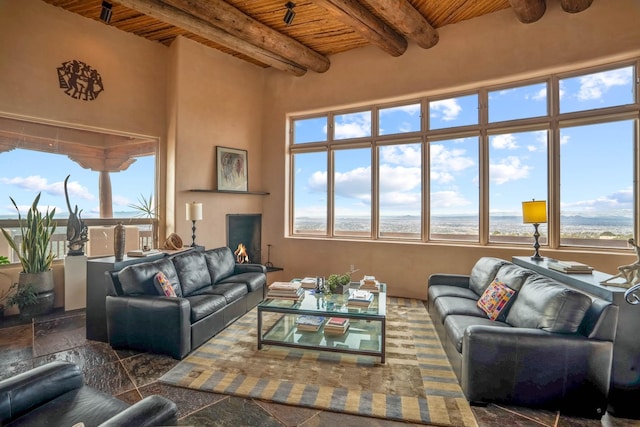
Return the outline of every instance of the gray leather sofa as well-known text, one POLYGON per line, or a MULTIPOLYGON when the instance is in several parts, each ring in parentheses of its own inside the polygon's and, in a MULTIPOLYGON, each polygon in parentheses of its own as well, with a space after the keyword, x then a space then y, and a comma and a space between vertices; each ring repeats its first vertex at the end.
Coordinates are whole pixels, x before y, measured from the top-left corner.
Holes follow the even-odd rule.
POLYGON ((606 411, 612 361, 613 346, 618 316, 618 307, 605 300, 583 293, 566 285, 501 259, 485 257, 477 262, 469 275, 437 274, 430 276, 428 286, 428 309, 443 346, 467 399, 472 403, 497 402, 521 406, 542 407, 590 418, 600 418, 606 411), (478 307, 478 301, 495 279, 516 291, 496 320, 490 320, 486 312, 478 307))
POLYGON ((78 366, 72 363, 63 361, 55 361, 7 379, 0 381, 0 425, 16 427, 21 426, 65 426, 70 427, 81 422, 86 427, 118 427, 133 426, 140 427, 177 425, 177 406, 171 401, 159 395, 149 396, 131 405, 91 387, 84 385, 84 377, 78 366))
POLYGON ((156 261, 130 265, 119 271, 106 273, 108 292, 106 303, 108 338, 112 348, 127 348, 169 355, 177 359, 181 359, 255 306, 264 299, 266 286, 266 267, 258 264, 236 264, 234 256, 228 246, 204 251, 194 250, 166 257, 156 261), (175 297, 166 296, 157 290, 153 280, 158 272, 163 272, 176 293, 175 297))

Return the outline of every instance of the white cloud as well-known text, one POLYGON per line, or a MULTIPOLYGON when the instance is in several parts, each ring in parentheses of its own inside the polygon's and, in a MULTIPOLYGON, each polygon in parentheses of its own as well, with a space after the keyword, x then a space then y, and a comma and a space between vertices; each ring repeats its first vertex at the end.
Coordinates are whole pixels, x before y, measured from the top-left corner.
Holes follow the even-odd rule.
POLYGON ((547 99, 547 88, 545 87, 539 90, 532 95, 526 97, 538 101, 543 101, 547 99))
POLYGON ((355 113, 337 117, 335 125, 335 139, 344 139, 371 136, 371 120, 370 113, 366 113, 355 113))
POLYGON ((381 193, 400 192, 406 192, 420 187, 421 183, 421 168, 417 167, 406 167, 400 166, 392 167, 388 165, 381 165, 379 175, 380 173, 380 189, 381 193))
POLYGON ((399 111, 405 113, 409 115, 415 115, 420 113, 420 105, 419 103, 413 104, 395 107, 380 109, 380 115, 383 116, 387 114, 391 114, 399 111))
POLYGON ((511 150, 519 148, 517 142, 517 138, 512 134, 501 134, 503 135, 498 135, 491 137, 491 144, 493 148, 498 149, 507 149, 511 150))
POLYGON ((352 198, 364 201, 370 201, 371 197, 371 167, 360 167, 346 172, 336 172, 334 179, 334 191, 336 195, 348 198, 352 198))
POLYGON ((315 171, 310 177, 307 183, 308 186, 311 191, 325 193, 327 192, 327 171, 315 171))
POLYGON ((600 99, 611 87, 618 86, 629 85, 632 75, 631 66, 623 69, 603 72, 581 77, 579 78, 580 88, 576 97, 581 101, 586 101, 596 99, 600 99))
POLYGON ((570 137, 569 135, 565 135, 560 138, 560 143, 561 145, 566 144, 569 142, 570 142, 570 137))
MULTIPOLYGON (((35 174, 35 176, 7 178, 0 178, 0 182, 10 185, 12 185, 25 190, 50 194, 56 196, 64 196, 64 181, 58 181, 50 184, 47 179, 35 174)), ((70 201, 73 207, 73 198, 80 198, 86 200, 94 200, 95 196, 89 192, 87 188, 81 185, 76 181, 68 182, 68 190, 70 201)))
POLYGON ((490 180, 500 185, 512 181, 527 178, 532 167, 526 165, 522 165, 520 159, 514 156, 510 156, 500 160, 498 163, 490 163, 490 180))
POLYGON ((466 155, 466 150, 461 148, 449 150, 445 148, 445 145, 435 143, 430 145, 430 173, 431 179, 441 183, 451 182, 454 178, 454 174, 465 170, 475 165, 476 161, 472 158, 466 155))
POLYGON ((450 208, 461 207, 471 205, 471 201, 467 200, 463 195, 455 191, 440 191, 438 192, 432 192, 431 194, 430 205, 432 209, 443 208, 450 208))
POLYGON ((633 190, 630 186, 629 188, 617 191, 613 193, 592 199, 568 203, 561 203, 561 209, 568 211, 576 211, 580 213, 584 213, 594 211, 607 211, 605 210, 619 211, 625 209, 629 210, 633 208, 633 190))
MULTIPOLYGON (((451 121, 457 119, 459 115, 462 110, 462 108, 458 103, 456 99, 448 99, 444 100, 430 102, 430 108, 432 112, 436 112, 441 113, 442 117, 440 118, 445 121, 451 121)), ((435 114, 432 114, 432 117, 439 117, 435 114)))
POLYGON ((421 156, 421 149, 414 145, 397 145, 395 146, 386 146, 381 148, 380 153, 382 163, 388 163, 406 166, 415 166, 420 167, 422 161, 421 156))

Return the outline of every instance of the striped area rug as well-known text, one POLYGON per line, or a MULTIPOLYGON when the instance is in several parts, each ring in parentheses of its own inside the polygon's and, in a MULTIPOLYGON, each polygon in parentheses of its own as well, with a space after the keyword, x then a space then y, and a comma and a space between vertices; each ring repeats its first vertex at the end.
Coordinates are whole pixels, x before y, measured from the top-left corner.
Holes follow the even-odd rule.
MULTIPOLYGON (((174 368, 161 377, 159 381, 177 386, 331 411, 417 423, 446 426, 477 427, 477 422, 459 386, 422 301, 389 297, 387 301, 387 324, 386 363, 382 365, 376 357, 269 346, 257 351, 257 309, 251 311, 190 354, 174 368)), ((278 314, 265 313, 265 324, 276 321, 278 314)))

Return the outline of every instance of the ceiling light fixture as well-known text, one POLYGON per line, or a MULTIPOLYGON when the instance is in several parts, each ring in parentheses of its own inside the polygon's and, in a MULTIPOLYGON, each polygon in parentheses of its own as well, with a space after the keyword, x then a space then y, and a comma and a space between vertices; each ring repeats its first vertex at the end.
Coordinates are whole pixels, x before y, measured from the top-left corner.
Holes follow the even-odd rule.
POLYGON ((112 4, 106 1, 103 1, 102 3, 100 15, 100 20, 101 20, 106 23, 109 24, 112 16, 112 4))
POLYGON ((285 6, 287 10, 284 17, 284 21, 288 27, 289 24, 290 26, 293 21, 295 17, 296 13, 293 9, 296 5, 292 2, 290 1, 285 4, 285 6))

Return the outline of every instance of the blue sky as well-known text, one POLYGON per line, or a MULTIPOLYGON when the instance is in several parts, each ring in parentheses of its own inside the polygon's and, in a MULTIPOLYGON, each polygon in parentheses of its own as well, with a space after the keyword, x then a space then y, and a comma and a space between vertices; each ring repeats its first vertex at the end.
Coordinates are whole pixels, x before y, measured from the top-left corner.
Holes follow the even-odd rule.
MULTIPOLYGON (((56 208, 56 217, 64 218, 69 216, 64 193, 64 180, 69 174, 68 190, 72 210, 77 205, 82 211, 82 218, 99 218, 99 173, 85 169, 64 155, 16 149, 0 153, 0 216, 18 216, 11 202, 10 197, 14 199, 24 215, 39 191, 41 195, 39 206, 43 208, 56 208)), ((131 203, 137 204, 141 194, 146 198, 154 194, 155 156, 138 157, 126 171, 109 174, 111 178, 114 216, 121 211, 133 212, 127 205, 131 203)))
MULTIPOLYGON (((633 216, 633 159, 634 121, 619 119, 613 122, 562 127, 560 134, 561 196, 561 215, 616 215, 633 216)), ((494 215, 521 215, 521 201, 547 199, 548 131, 544 128, 497 132, 489 134, 489 168, 490 212, 494 215)), ((404 139, 402 133, 417 131, 420 127, 420 105, 415 103, 386 109, 380 111, 380 135, 398 134, 398 143, 380 148, 380 199, 382 215, 418 214, 421 206, 421 154, 419 140, 404 139)), ((477 214, 479 194, 479 137, 466 135, 458 138, 430 139, 430 206, 432 215, 477 214)), ((559 83, 559 103, 561 114, 633 103, 633 67, 624 67, 620 69, 561 79, 559 83)), ((337 216, 369 216, 371 211, 371 149, 347 148, 335 153, 335 207, 337 216)), ((323 217, 326 211, 327 155, 323 153, 302 153, 295 156, 295 184, 296 216, 323 217)), ((547 115, 547 84, 543 82, 489 92, 489 121, 494 122, 547 115)), ((472 94, 433 101, 428 105, 431 129, 449 129, 478 123, 478 95, 472 94)), ((371 111, 335 115, 335 140, 370 137, 373 133, 371 111)), ((297 120, 294 129, 295 144, 327 140, 327 117, 297 120)))

